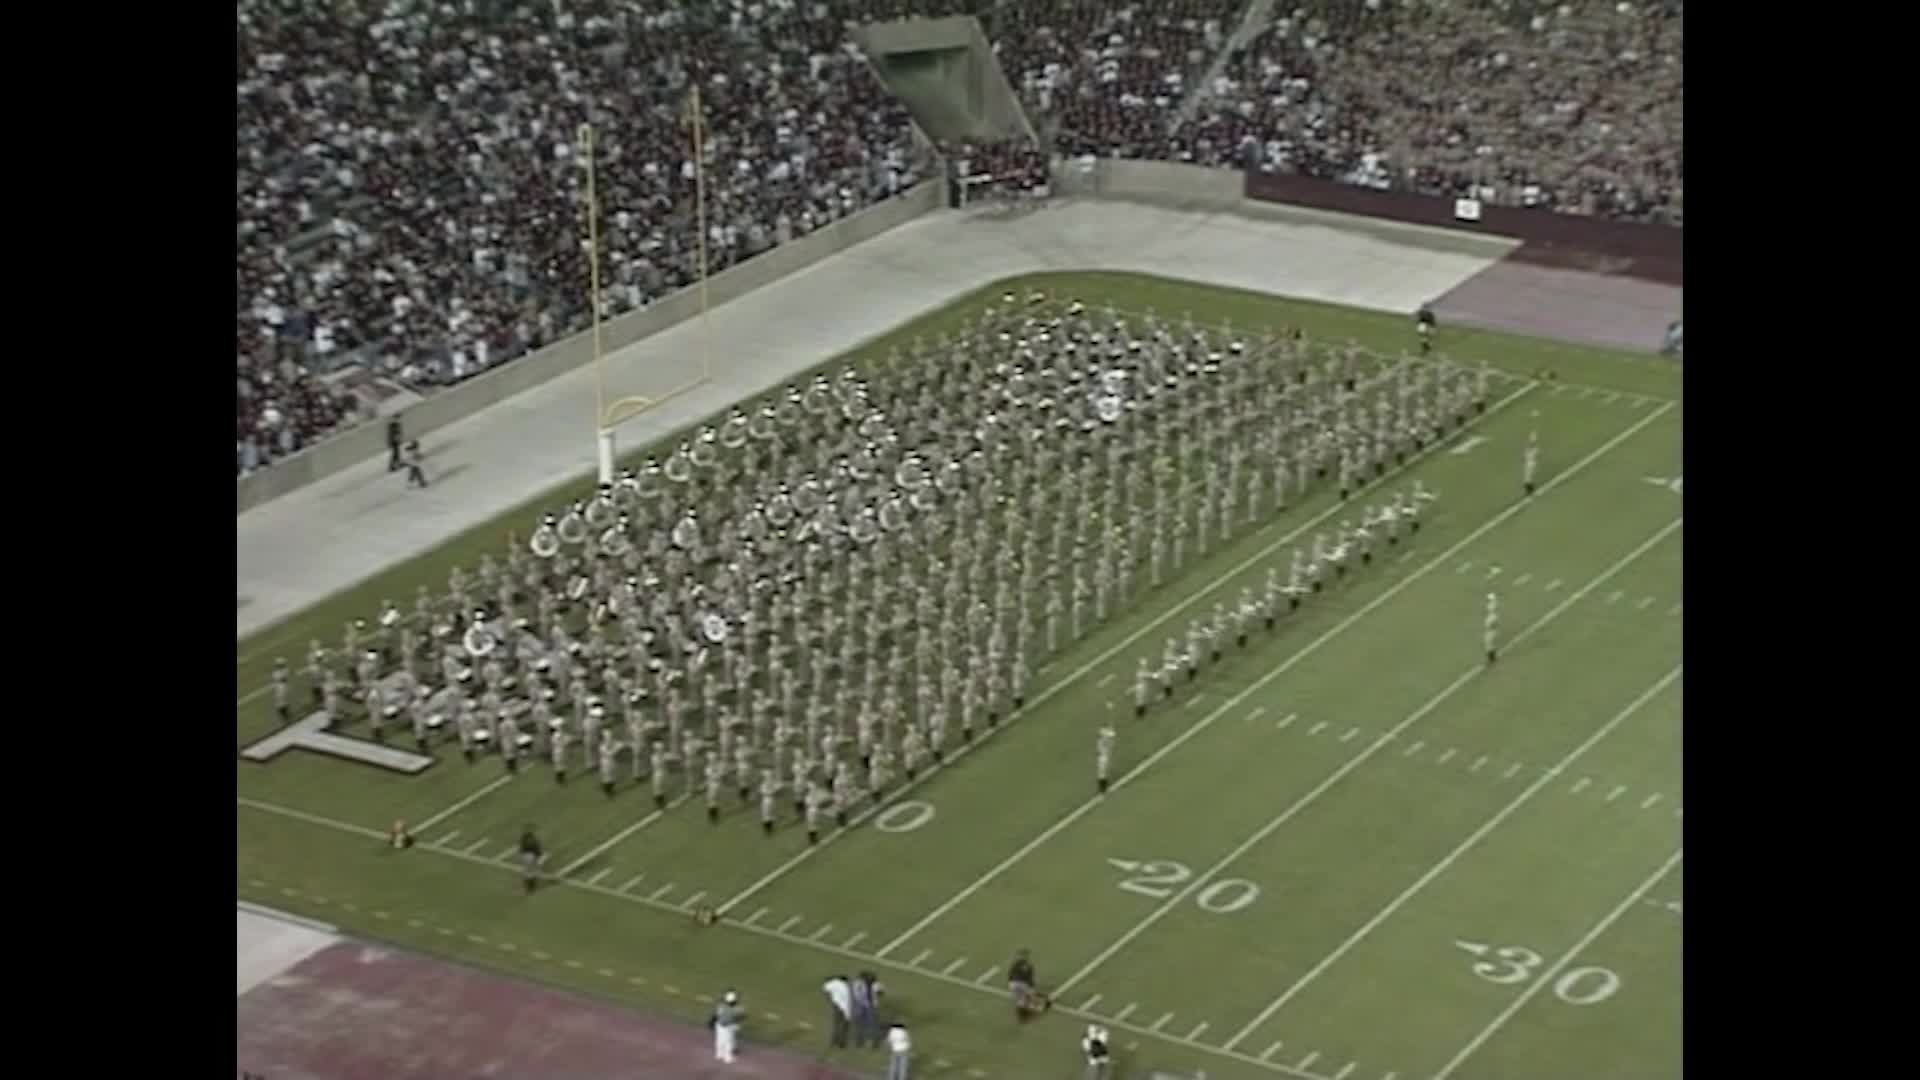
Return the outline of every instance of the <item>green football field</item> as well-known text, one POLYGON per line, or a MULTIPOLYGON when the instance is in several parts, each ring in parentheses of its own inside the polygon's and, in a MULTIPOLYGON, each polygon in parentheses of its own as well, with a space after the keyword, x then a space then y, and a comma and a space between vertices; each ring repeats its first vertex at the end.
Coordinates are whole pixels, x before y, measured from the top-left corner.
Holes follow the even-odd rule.
MULTIPOLYGON (((496 759, 468 767, 455 753, 413 778, 300 751, 237 767, 238 895, 381 939, 699 1021, 716 989, 737 985, 756 1007, 749 1039, 820 1048, 821 980, 871 967, 916 1029, 917 1076, 1077 1077, 1079 1022, 1098 1019, 1116 1033, 1122 1075, 1290 1076, 1325 1080, 1678 1078, 1681 1071, 1681 413, 1679 369, 1661 358, 1443 328, 1438 349, 1509 373, 1486 417, 1387 481, 1439 491, 1420 531, 1134 720, 1129 693, 1135 662, 1218 597, 1237 595, 1343 510, 1324 492, 1220 548, 1037 672, 1034 698, 1014 721, 813 850, 795 827, 767 839, 744 809, 713 826, 697 804, 656 815, 641 788, 608 800, 589 782, 557 787, 542 768, 508 780, 496 759), (1058 1002, 1051 1017, 1016 1026, 1004 997, 1006 962, 1026 946, 1058 1002), (536 822, 566 883, 527 899, 502 859, 524 825, 536 822), (1093 792, 1093 731, 1118 726, 1117 785, 1103 798, 1093 792), (1481 612, 1488 591, 1500 595, 1503 655, 1490 667, 1481 654, 1481 612), (1541 489, 1521 493, 1521 447, 1539 430, 1541 489), (415 822, 421 845, 395 853, 383 841, 391 820, 415 822), (698 904, 722 908, 721 925, 699 928, 687 914, 698 904)), ((949 329, 1010 287, 1233 328, 1303 327, 1311 338, 1397 352, 1413 343, 1409 319, 1128 275, 1067 274, 996 284, 868 348, 949 329)), ((275 655, 301 658, 308 638, 336 641, 342 625, 492 552, 572 491, 557 493, 238 645, 238 747, 275 730, 265 686, 275 655)))

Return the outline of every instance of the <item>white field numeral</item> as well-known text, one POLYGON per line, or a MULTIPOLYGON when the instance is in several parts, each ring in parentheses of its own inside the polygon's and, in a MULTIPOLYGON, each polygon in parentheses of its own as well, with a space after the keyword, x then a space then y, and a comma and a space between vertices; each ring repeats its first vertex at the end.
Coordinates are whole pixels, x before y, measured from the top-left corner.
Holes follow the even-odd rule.
MULTIPOLYGON (((1144 861, 1108 858, 1109 864, 1128 876, 1117 883, 1117 888, 1162 901, 1172 896, 1178 888, 1193 879, 1192 869, 1185 864, 1169 860, 1150 860, 1144 861)), ((1261 890, 1257 884, 1246 879, 1224 878, 1209 883, 1194 896, 1195 903, 1204 910, 1216 914, 1230 914, 1243 911, 1257 901, 1261 890)))
MULTIPOLYGON (((1471 966, 1473 973, 1488 981, 1504 985, 1521 983, 1532 977, 1543 962, 1543 957, 1533 950, 1517 946, 1495 946, 1456 940, 1455 946, 1480 959, 1471 966)), ((1596 966, 1585 966, 1564 971, 1555 981, 1552 988, 1556 997, 1569 1005, 1586 1006, 1602 1003, 1615 995, 1623 985, 1620 976, 1610 969, 1596 966)))

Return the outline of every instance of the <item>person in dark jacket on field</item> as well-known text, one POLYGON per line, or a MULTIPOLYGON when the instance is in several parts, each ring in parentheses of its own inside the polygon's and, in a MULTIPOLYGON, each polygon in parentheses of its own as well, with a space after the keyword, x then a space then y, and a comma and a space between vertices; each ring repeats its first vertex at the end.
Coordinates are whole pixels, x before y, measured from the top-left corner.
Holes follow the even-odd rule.
POLYGON ((404 467, 403 453, 405 442, 404 432, 401 417, 397 414, 389 419, 386 430, 386 435, 390 453, 388 468, 389 472, 397 471, 404 467))

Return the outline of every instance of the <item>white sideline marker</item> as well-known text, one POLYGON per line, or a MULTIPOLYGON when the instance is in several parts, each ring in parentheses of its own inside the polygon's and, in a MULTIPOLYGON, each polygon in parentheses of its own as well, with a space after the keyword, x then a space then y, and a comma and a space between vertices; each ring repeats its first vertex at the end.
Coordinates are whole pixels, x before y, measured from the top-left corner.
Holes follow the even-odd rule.
POLYGON ((1086 1012, 1090 1012, 1095 1008, 1102 998, 1101 994, 1095 994, 1079 1007, 1080 1011, 1086 1012))
POLYGON ((632 890, 638 883, 644 879, 645 873, 637 874, 631 879, 622 885, 617 891, 624 893, 632 890))
POLYGON ((1170 1012, 1163 1016, 1151 1026, 1151 1030, 1155 1033, 1159 1033, 1163 1027, 1173 1019, 1174 1014, 1170 1012))
POLYGON ((865 932, 857 932, 842 943, 841 948, 848 950, 854 949, 860 941, 867 936, 865 932))
POLYGON ((818 928, 809 938, 810 941, 818 942, 824 939, 833 929, 833 924, 827 923, 818 928))
POLYGON ((648 898, 651 901, 659 901, 664 896, 671 892, 676 886, 672 883, 666 883, 649 895, 648 898))
POLYGON ((605 867, 588 880, 588 884, 592 885, 596 885, 607 876, 611 873, 611 867, 605 867))
POLYGON ((1112 1018, 1115 1023, 1120 1023, 1124 1022, 1127 1016, 1134 1012, 1137 1007, 1137 1003, 1130 1003, 1112 1018))
POLYGON ((1284 1041, 1276 1041, 1260 1056, 1260 1060, 1265 1061, 1269 1059, 1280 1050, 1284 1047, 1284 1041))
POLYGON ((1207 1022, 1201 1022, 1186 1036, 1186 1040, 1190 1042, 1197 1041, 1200 1036, 1209 1026, 1207 1022))
POLYGON ((956 971, 965 965, 967 958, 961 957, 953 962, 942 971, 943 976, 952 977, 956 971))
POLYGON ((932 949, 926 949, 914 957, 909 966, 919 968, 922 964, 932 953, 932 949))

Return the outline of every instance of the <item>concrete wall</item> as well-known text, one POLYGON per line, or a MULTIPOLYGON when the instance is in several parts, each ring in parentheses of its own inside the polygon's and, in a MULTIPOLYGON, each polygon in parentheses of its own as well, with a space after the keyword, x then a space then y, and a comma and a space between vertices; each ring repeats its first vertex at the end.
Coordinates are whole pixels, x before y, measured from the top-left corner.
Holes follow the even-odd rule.
MULTIPOLYGON (((929 180, 894 199, 825 226, 712 276, 707 283, 709 305, 716 307, 889 230, 940 206, 943 183, 929 180)), ((405 424, 409 437, 421 437, 592 361, 592 334, 585 331, 426 398, 406 411, 405 424)), ((326 439, 270 467, 237 479, 237 514, 365 460, 386 454, 383 423, 367 423, 326 439)), ((603 327, 604 348, 610 353, 700 314, 700 288, 696 285, 677 291, 647 308, 608 321, 603 327)))

